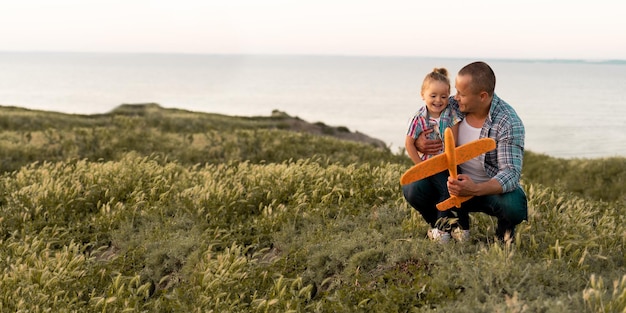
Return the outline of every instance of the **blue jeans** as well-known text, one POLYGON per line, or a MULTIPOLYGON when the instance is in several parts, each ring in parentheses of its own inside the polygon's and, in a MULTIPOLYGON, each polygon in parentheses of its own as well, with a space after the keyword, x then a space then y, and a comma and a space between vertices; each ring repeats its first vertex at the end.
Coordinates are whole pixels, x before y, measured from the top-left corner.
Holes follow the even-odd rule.
POLYGON ((482 212, 497 218, 498 224, 496 234, 501 240, 508 231, 512 237, 516 225, 527 219, 527 199, 523 189, 519 187, 510 192, 500 194, 474 197, 463 203, 460 208, 454 208, 443 212, 436 209, 436 204, 449 197, 446 183, 447 179, 447 171, 432 176, 430 177, 402 186, 404 196, 408 203, 419 212, 430 226, 442 229, 442 221, 449 219, 453 224, 446 227, 458 226, 464 229, 470 229, 469 212, 482 212))

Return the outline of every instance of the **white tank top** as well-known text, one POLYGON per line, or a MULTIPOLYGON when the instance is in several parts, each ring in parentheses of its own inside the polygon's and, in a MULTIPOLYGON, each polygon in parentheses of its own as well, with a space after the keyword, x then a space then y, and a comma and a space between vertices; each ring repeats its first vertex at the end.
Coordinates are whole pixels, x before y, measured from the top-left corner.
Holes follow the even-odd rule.
MULTIPOLYGON (((485 154, 482 154, 466 162, 459 165, 461 174, 462 173, 470 176, 474 182, 479 183, 485 182, 491 179, 486 173, 484 167, 484 162, 485 154)), ((481 128, 475 128, 468 124, 465 119, 460 123, 458 137, 458 145, 460 145, 479 139, 481 130, 481 128)))

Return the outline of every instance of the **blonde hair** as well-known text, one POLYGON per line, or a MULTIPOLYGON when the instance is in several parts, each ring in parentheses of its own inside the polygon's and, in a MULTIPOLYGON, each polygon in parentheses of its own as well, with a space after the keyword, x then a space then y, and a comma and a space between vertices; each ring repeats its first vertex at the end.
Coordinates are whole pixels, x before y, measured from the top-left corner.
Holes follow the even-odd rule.
POLYGON ((427 86, 436 81, 439 81, 444 83, 447 84, 449 89, 450 89, 450 81, 448 77, 448 72, 446 68, 434 68, 433 71, 427 74, 422 84, 421 92, 423 92, 427 87, 427 86))

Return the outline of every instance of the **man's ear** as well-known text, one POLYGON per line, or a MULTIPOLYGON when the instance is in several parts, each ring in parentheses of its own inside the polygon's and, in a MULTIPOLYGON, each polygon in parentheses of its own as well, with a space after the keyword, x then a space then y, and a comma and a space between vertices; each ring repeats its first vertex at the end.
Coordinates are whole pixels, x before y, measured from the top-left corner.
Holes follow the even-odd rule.
POLYGON ((486 101, 489 97, 489 94, 485 91, 481 91, 479 95, 482 102, 486 101))

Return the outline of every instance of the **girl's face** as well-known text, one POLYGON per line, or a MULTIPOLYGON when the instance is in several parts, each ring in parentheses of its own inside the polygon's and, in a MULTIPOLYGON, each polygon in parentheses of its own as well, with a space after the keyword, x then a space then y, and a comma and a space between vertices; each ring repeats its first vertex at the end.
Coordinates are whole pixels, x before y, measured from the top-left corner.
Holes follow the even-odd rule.
POLYGON ((425 87, 422 91, 421 95, 427 107, 429 113, 431 117, 439 117, 442 111, 447 107, 448 103, 449 96, 450 90, 449 86, 445 83, 440 81, 433 81, 425 87))

